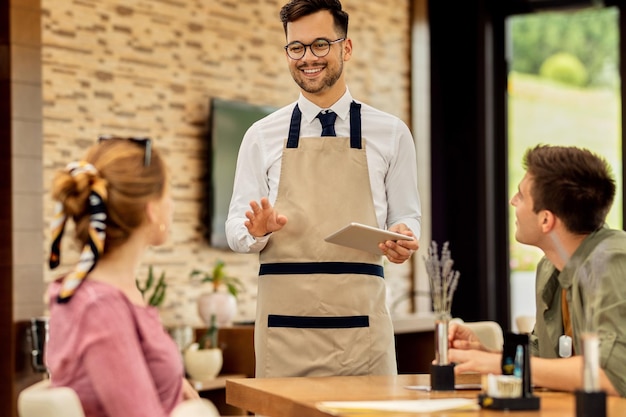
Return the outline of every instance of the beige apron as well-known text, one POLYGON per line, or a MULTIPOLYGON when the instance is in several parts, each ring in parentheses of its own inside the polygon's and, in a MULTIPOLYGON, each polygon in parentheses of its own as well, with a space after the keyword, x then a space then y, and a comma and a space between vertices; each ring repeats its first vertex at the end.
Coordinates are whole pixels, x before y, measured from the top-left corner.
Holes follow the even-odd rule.
POLYGON ((255 334, 256 377, 355 375, 397 374, 393 328, 385 300, 386 289, 383 274, 382 257, 325 242, 323 238, 352 221, 377 226, 369 179, 365 148, 360 132, 360 105, 353 102, 351 106, 351 138, 329 137, 299 138, 301 112, 297 105, 294 110, 290 131, 283 153, 279 187, 275 209, 288 217, 288 223, 283 229, 272 234, 267 245, 261 253, 255 334))

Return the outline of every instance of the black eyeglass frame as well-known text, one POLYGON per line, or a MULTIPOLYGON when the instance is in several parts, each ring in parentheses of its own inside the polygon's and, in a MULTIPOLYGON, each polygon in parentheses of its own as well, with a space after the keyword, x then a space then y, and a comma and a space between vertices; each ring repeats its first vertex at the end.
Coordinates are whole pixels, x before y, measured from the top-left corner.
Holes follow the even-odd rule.
POLYGON ((148 167, 151 163, 152 149, 151 138, 145 137, 121 137, 106 135, 100 135, 98 139, 98 143, 108 140, 127 140, 132 142, 143 147, 144 149, 144 167, 148 167))
POLYGON ((332 41, 328 39, 324 38, 316 38, 313 42, 309 44, 305 44, 299 41, 294 41, 284 46, 284 48, 288 57, 293 60, 299 60, 303 58, 306 54, 307 46, 312 54, 317 57, 320 58, 327 56, 330 52, 331 47, 332 45, 346 40, 346 38, 344 37, 332 41), (311 46, 320 41, 323 41, 327 43, 328 47, 326 51, 323 55, 318 55, 311 46), (293 57, 290 53, 289 48, 295 45, 299 45, 303 47, 301 56, 297 57, 293 57))

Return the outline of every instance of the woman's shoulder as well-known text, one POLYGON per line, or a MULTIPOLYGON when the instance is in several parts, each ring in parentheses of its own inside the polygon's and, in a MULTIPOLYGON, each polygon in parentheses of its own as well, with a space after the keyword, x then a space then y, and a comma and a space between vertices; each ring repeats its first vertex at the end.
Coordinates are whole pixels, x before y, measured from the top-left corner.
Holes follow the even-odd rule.
MULTIPOLYGON (((126 305, 132 309, 132 304, 121 290, 109 284, 103 282, 86 279, 79 286, 70 300, 66 304, 72 310, 87 310, 96 305, 102 307, 110 306, 113 308, 118 308, 122 305, 126 305)), ((60 277, 49 284, 47 294, 51 306, 58 304, 57 298, 62 286, 64 277, 60 277)))

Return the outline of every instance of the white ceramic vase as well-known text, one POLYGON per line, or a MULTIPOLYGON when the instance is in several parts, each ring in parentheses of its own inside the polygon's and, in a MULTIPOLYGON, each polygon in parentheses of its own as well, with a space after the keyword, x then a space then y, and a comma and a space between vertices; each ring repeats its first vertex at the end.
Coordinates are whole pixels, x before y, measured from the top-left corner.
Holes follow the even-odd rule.
POLYGON ((198 343, 193 343, 183 352, 183 357, 185 369, 191 378, 197 381, 204 381, 213 379, 220 373, 223 363, 223 359, 222 350, 218 348, 200 349, 198 343))
POLYGON ((219 291, 217 292, 209 292, 201 294, 198 298, 197 304, 198 306, 198 314, 207 326, 211 326, 211 316, 216 314, 216 325, 219 327, 223 327, 230 326, 237 312, 237 299, 231 293, 219 291))

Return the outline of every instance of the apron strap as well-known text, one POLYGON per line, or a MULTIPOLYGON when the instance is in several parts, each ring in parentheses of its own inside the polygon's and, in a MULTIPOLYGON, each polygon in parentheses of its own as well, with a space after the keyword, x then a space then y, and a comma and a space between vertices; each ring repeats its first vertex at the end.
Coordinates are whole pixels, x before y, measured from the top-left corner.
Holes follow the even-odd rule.
POLYGON ((298 105, 297 103, 292 113, 291 121, 290 125, 288 138, 286 148, 297 148, 299 143, 300 132, 301 116, 301 112, 298 105))
POLYGON ((350 106, 350 147, 353 149, 362 149, 361 126, 361 112, 360 114, 361 105, 353 101, 350 106))
MULTIPOLYGON (((361 112, 360 114, 361 104, 352 101, 350 105, 350 147, 354 149, 362 149, 361 124, 361 112)), ((299 143, 300 133, 301 116, 302 114, 299 107, 297 103, 292 113, 291 121, 289 131, 286 148, 297 148, 299 143)))

